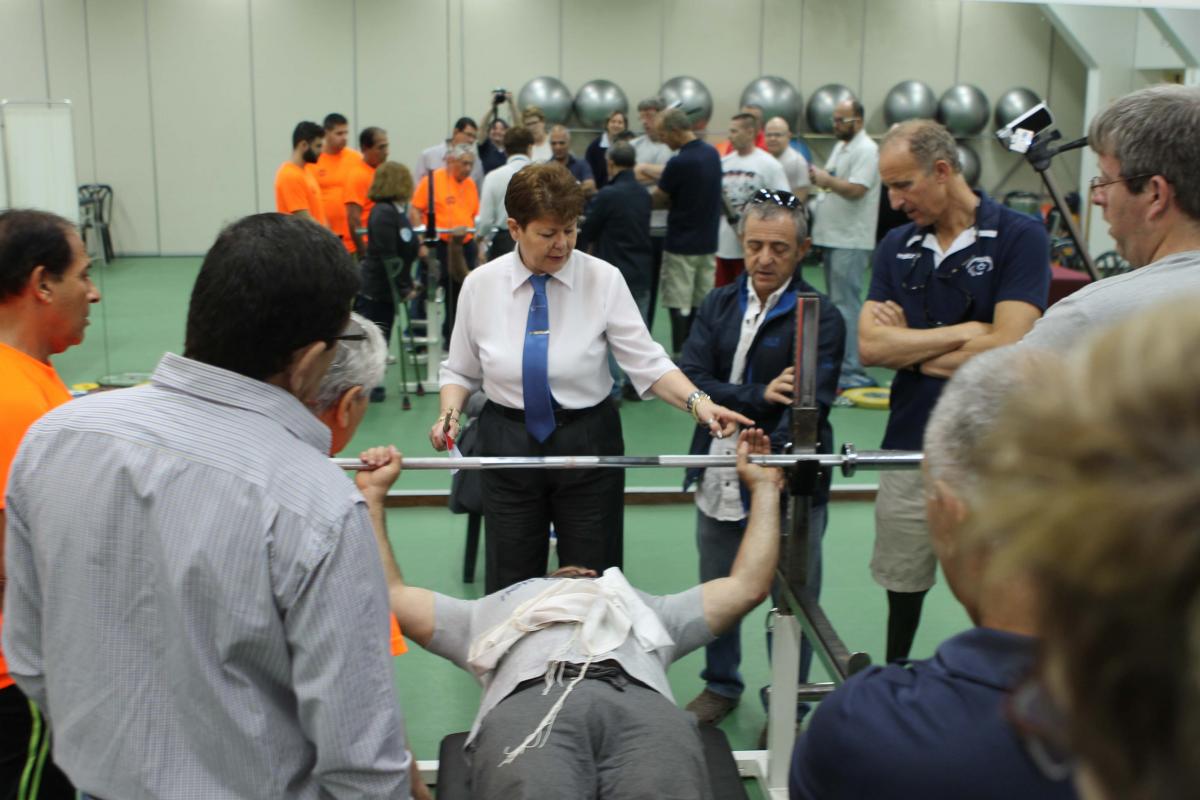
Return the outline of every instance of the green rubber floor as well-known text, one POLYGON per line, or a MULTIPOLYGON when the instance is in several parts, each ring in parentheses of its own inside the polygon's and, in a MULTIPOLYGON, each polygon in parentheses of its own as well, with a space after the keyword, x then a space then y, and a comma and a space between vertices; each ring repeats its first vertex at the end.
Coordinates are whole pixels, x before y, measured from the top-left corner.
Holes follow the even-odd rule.
MULTIPOLYGON (((127 258, 94 268, 104 299, 94 308, 86 342, 53 359, 67 384, 93 381, 106 374, 151 371, 164 351, 182 352, 187 300, 201 259, 195 258, 127 258)), ((822 604, 849 648, 869 652, 877 663, 883 659, 885 596, 868 575, 873 526, 871 504, 859 502, 834 502, 824 543, 825 574, 822 604)), ((435 759, 442 736, 469 728, 480 696, 473 678, 452 665, 415 648, 396 660, 396 684, 406 716, 413 749, 419 759, 435 759)), ((688 505, 650 507, 626 506, 626 573, 636 586, 653 593, 675 592, 696 583, 698 566, 694 542, 694 508, 688 505)), ((390 535, 408 581, 459 597, 478 597, 483 583, 461 582, 466 519, 441 509, 398 509, 388 512, 390 535)), ((425 436, 438 411, 436 396, 412 397, 412 411, 401 410, 398 369, 389 367, 387 401, 373 405, 346 454, 374 444, 394 443, 409 455, 433 455, 425 436)), ((764 604, 743 622, 743 674, 748 690, 745 700, 723 724, 734 750, 753 749, 765 719, 756 691, 769 681, 764 632, 768 607, 764 604)), ((620 410, 629 454, 685 453, 692 435, 689 417, 656 400, 625 404, 620 410)), ((928 656, 939 642, 971 625, 965 614, 940 582, 928 597, 913 657, 928 656)), ((863 450, 880 446, 886 412, 836 408, 832 417, 837 443, 851 441, 863 450)), ((669 673, 674 694, 682 706, 701 690, 702 651, 678 661, 669 673)), ((682 470, 629 470, 626 483, 631 486, 680 486, 682 470)), ((404 474, 397 489, 448 489, 449 473, 428 471, 404 474)), ((659 342, 670 342, 665 313, 659 313, 654 332, 659 342)), ((851 479, 836 477, 836 483, 875 484, 875 475, 865 471, 851 479)), ((820 288, 820 269, 805 266, 805 278, 820 288)), ((888 370, 871 370, 883 384, 891 379, 888 370)), ((817 666, 813 680, 826 679, 817 666)))

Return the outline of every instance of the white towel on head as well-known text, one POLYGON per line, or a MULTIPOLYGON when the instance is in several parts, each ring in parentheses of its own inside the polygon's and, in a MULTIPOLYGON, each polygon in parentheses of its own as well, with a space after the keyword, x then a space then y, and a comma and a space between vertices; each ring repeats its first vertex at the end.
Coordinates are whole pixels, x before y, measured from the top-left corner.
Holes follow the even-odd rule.
MULTIPOLYGON (((468 653, 468 665, 479 678, 493 670, 510 648, 526 634, 557 624, 571 624, 579 626, 574 640, 589 660, 617 649, 632 632, 641 648, 647 652, 672 646, 674 642, 658 617, 639 597, 620 570, 609 567, 600 579, 562 579, 553 583, 537 596, 523 603, 503 622, 475 639, 468 653)), ((547 654, 548 661, 554 658, 554 654, 547 654)))

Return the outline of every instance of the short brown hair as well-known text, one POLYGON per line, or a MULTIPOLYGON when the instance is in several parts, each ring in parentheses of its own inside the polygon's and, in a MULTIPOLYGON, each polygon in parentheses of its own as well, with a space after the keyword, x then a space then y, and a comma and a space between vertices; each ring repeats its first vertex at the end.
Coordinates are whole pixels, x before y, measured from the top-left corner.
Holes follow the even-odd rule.
POLYGON ((945 127, 936 121, 925 119, 912 119, 895 124, 885 135, 879 145, 880 149, 890 146, 898 147, 907 142, 909 151, 926 175, 932 172, 937 161, 946 161, 955 173, 962 173, 962 165, 959 158, 957 145, 952 135, 945 127))
POLYGON ((521 116, 523 122, 532 118, 535 118, 540 121, 544 122, 546 118, 542 108, 536 105, 530 105, 523 109, 521 116))
POLYGON ((1005 556, 1015 569, 1028 570, 1037 586, 1039 626, 1053 695, 1062 703, 1071 750, 1094 771, 1108 797, 1162 798, 1191 796, 1200 781, 1200 763, 1193 756, 1200 732, 1200 593, 1200 419, 1200 371, 1185 367, 1200 346, 1200 321, 1190 300, 1151 309, 1103 331, 1040 380, 1038 390, 1016 394, 997 425, 989 462, 981 474, 981 503, 975 516, 980 535, 1006 535, 1013 540, 1005 556))
POLYGON ((562 224, 573 223, 583 212, 585 199, 582 189, 572 174, 560 164, 553 162, 527 166, 515 173, 509 183, 505 197, 505 207, 509 216, 523 228, 536 219, 550 218, 562 224))
POLYGON ((412 176, 408 168, 404 165, 397 162, 387 161, 377 167, 371 184, 368 191, 368 198, 374 202, 398 201, 407 201, 412 195, 414 186, 412 176))
POLYGON ((505 151, 508 155, 523 154, 527 156, 534 143, 533 136, 529 129, 521 125, 516 125, 506 131, 503 142, 505 151))

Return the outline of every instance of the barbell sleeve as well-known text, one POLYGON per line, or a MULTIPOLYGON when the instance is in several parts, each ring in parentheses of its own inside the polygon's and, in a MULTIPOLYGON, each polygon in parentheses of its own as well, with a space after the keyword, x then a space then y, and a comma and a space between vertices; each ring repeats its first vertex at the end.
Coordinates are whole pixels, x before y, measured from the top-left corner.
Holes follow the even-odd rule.
MULTIPOLYGON (((635 468, 699 468, 736 466, 736 455, 660 455, 656 456, 547 456, 432 458, 403 458, 403 470, 554 469, 635 468)), ((802 462, 815 462, 822 467, 840 468, 848 476, 858 469, 877 470, 898 470, 919 468, 924 455, 918 451, 879 450, 857 451, 851 447, 842 454, 775 454, 750 456, 750 462, 759 465, 786 468, 802 462)), ((359 470, 367 467, 359 459, 335 458, 333 462, 343 470, 359 470)))

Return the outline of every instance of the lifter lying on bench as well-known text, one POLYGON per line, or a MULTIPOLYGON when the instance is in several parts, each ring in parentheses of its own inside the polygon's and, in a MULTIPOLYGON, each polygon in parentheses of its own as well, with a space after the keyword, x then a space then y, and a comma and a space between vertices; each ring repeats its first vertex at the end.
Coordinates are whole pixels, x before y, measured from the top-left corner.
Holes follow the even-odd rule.
MULTIPOLYGON (((672 661, 706 644, 767 597, 779 555, 781 471, 750 464, 746 455, 769 452, 769 438, 758 429, 742 432, 738 448, 738 475, 751 494, 747 527, 730 575, 669 596, 652 596, 632 588, 618 568, 609 569, 599 578, 590 570, 567 566, 547 578, 532 579, 474 601, 461 600, 404 584, 394 563, 387 565, 391 606, 405 634, 416 643, 473 673, 483 686, 483 699, 465 747, 473 798, 629 797, 712 798, 695 717, 675 706, 665 671, 672 661)), ((376 448, 363 454, 363 460, 376 469, 360 479, 383 548, 390 553, 382 523, 384 495, 400 473, 400 457, 393 448, 376 448)))

